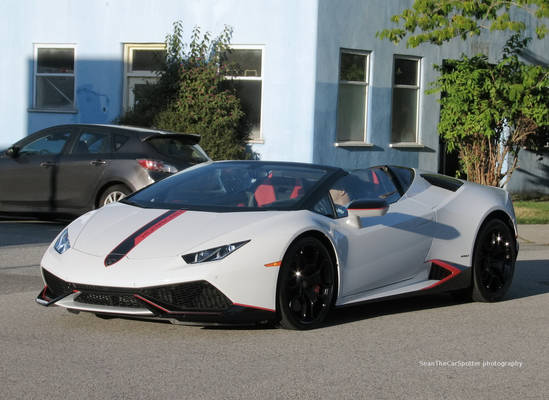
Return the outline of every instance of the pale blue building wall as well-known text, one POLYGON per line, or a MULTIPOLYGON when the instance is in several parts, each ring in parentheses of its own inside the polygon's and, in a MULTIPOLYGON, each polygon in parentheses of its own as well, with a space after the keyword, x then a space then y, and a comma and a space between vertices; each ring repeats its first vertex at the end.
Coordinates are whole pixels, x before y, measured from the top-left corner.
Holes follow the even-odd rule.
MULTIPOLYGON (((380 40, 375 37, 376 32, 393 25, 389 22, 392 15, 398 14, 404 9, 412 6, 413 0, 388 1, 384 0, 319 0, 318 15, 318 34, 316 76, 314 162, 333 164, 349 168, 359 168, 382 164, 396 164, 436 171, 439 163, 439 140, 437 129, 440 113, 437 95, 426 95, 425 91, 438 75, 433 66, 442 63, 444 59, 458 58, 463 53, 470 54, 484 53, 492 60, 499 58, 501 50, 509 34, 498 32, 471 38, 467 41, 456 39, 442 46, 422 45, 408 50, 404 42, 394 45, 387 40, 380 40), (336 136, 339 60, 340 49, 370 51, 371 63, 367 121, 367 139, 374 147, 335 147, 336 136), (396 54, 421 57, 421 87, 420 91, 418 140, 424 148, 390 148, 391 124, 393 59, 396 54)), ((549 51, 549 39, 531 41, 530 52, 534 59, 529 61, 546 62, 549 51)), ((531 27, 535 25, 528 14, 518 12, 519 16, 531 27)), ((525 35, 535 37, 533 29, 528 29, 525 35)))
POLYGON ((40 1, 36 0, 0 1, 0 29, 6 48, 0 62, 0 112, 3 128, 0 134, 0 149, 5 147, 28 134, 45 127, 63 123, 108 123, 118 117, 122 109, 123 89, 123 43, 163 42, 175 20, 182 20, 188 36, 195 25, 214 34, 221 32, 225 24, 235 28, 231 43, 264 46, 263 60, 262 121, 264 143, 253 146, 263 159, 312 161, 313 113, 315 84, 316 0, 285 1, 269 0, 163 0, 122 0, 92 1, 58 0, 40 1), (33 43, 76 44, 76 99, 77 113, 52 113, 29 111, 33 104, 33 43))
MULTIPOLYGON (((443 46, 424 45, 411 49, 375 38, 375 32, 391 25, 389 17, 412 5, 412 0, 169 0, 89 0, 5 0, 0 2, 0 33, 4 39, 3 55, 0 59, 0 117, 2 121, 0 148, 5 147, 28 134, 47 126, 64 123, 109 123, 116 119, 122 111, 124 70, 123 61, 123 43, 140 43, 163 42, 175 20, 182 20, 188 36, 195 25, 216 35, 228 24, 234 28, 232 44, 263 46, 262 127, 262 143, 253 144, 252 148, 262 159, 316 162, 351 168, 390 163, 437 171, 439 156, 439 141, 436 129, 439 118, 437 96, 422 93, 436 76, 433 66, 448 58, 457 58, 463 52, 470 53, 485 52, 493 61, 498 55, 507 35, 499 33, 473 38, 466 42, 458 39, 443 46), (367 138, 373 147, 335 147, 336 134, 339 58, 341 48, 371 51, 370 85, 368 103, 367 138), (32 111, 34 43, 76 44, 76 93, 77 113, 49 113, 32 111), (390 148, 393 55, 411 55, 421 57, 421 81, 419 139, 424 148, 390 148)), ((549 42, 533 40, 529 52, 530 61, 547 63, 549 42)), ((533 25, 528 14, 522 16, 529 25, 533 25)))

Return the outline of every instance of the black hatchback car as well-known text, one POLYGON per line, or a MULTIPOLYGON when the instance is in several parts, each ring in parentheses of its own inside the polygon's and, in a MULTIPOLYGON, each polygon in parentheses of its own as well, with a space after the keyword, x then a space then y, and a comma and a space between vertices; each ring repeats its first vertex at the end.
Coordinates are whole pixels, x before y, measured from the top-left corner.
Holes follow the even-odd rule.
POLYGON ((190 166, 210 160, 198 144, 201 136, 125 126, 72 124, 50 127, 26 137, 0 154, 0 214, 52 214, 77 215, 111 202, 117 201, 132 192, 190 166))

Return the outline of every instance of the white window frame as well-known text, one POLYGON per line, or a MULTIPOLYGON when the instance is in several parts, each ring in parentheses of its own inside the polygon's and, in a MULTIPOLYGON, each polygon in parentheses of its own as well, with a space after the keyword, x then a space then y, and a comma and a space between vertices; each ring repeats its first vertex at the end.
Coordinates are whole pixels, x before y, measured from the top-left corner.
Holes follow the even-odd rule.
POLYGON ((133 54, 135 50, 166 50, 166 44, 161 42, 157 43, 149 43, 123 43, 124 74, 123 95, 123 110, 128 111, 132 102, 130 101, 132 96, 130 92, 131 88, 130 80, 135 81, 139 80, 143 83, 153 83, 159 80, 159 74, 155 71, 133 71, 131 68, 133 64, 133 54))
POLYGON ((391 116, 391 140, 390 147, 399 148, 412 148, 416 147, 421 148, 425 147, 420 143, 420 115, 421 103, 420 105, 421 95, 420 97, 422 82, 422 57, 406 55, 394 55, 393 59, 392 78, 391 116), (393 142, 393 137, 392 122, 394 110, 393 107, 393 103, 394 89, 398 88, 415 89, 416 91, 416 115, 415 138, 415 142, 393 142), (395 67, 396 69, 396 60, 411 60, 417 62, 418 67, 417 70, 416 85, 412 85, 396 84, 395 67))
POLYGON ((239 80, 256 81, 261 81, 261 91, 260 112, 259 137, 248 140, 247 143, 254 144, 260 144, 264 143, 263 134, 263 115, 264 97, 263 84, 265 73, 264 75, 265 57, 265 45, 254 45, 236 44, 232 44, 228 47, 231 49, 238 50, 261 50, 261 76, 257 77, 247 76, 226 76, 227 79, 239 80))
POLYGON ((76 44, 42 43, 34 43, 33 58, 34 56, 33 75, 33 88, 32 107, 30 111, 61 113, 77 113, 76 94, 77 83, 76 79, 77 73, 77 48, 76 44), (37 76, 68 77, 72 77, 74 82, 73 89, 73 95, 72 108, 43 108, 37 106, 37 76), (73 73, 38 73, 38 48, 59 49, 66 49, 68 48, 73 49, 74 54, 73 65, 73 73))
POLYGON ((365 103, 364 116, 363 139, 359 141, 354 140, 352 141, 341 141, 338 136, 339 104, 339 99, 336 108, 336 140, 334 144, 337 147, 373 147, 372 143, 368 142, 368 119, 369 113, 368 113, 370 101, 369 102, 370 92, 370 83, 371 79, 370 74, 370 67, 372 51, 364 50, 356 50, 341 48, 339 55, 338 82, 338 100, 339 98, 339 90, 342 84, 347 85, 365 86, 364 103, 365 103), (366 58, 365 67, 365 82, 341 80, 341 60, 342 54, 351 54, 363 56, 366 58))

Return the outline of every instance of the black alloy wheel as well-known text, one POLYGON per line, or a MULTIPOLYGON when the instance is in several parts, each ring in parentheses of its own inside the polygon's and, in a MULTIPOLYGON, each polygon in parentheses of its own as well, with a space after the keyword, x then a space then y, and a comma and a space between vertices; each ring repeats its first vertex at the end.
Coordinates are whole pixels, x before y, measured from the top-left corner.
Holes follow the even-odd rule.
POLYGON ((287 329, 311 329, 317 327, 323 322, 331 307, 334 297, 336 283, 334 263, 328 251, 321 241, 313 237, 303 237, 292 244, 287 251, 282 263, 279 278, 277 292, 277 303, 281 326, 287 329))
POLYGON ((473 287, 472 296, 473 300, 483 302, 491 302, 501 300, 504 296, 512 282, 515 267, 516 249, 515 240, 509 227, 502 221, 498 219, 488 221, 481 229, 475 244, 473 266, 473 287))

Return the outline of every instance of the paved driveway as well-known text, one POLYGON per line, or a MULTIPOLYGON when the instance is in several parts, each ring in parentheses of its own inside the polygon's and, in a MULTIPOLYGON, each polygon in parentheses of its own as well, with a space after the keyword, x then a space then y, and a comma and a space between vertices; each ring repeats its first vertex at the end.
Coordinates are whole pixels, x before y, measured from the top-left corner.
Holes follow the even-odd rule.
POLYGON ((328 326, 307 333, 264 328, 203 328, 117 319, 103 320, 88 314, 72 315, 58 308, 43 308, 34 303, 34 298, 42 286, 37 265, 44 247, 64 226, 60 224, 0 222, 0 399, 21 399, 51 397, 101 399, 151 398, 228 399, 252 398, 273 399, 288 398, 311 399, 325 398, 344 399, 442 398, 459 399, 546 398, 549 361, 549 239, 549 226, 520 227, 521 249, 514 281, 506 301, 494 304, 458 303, 443 295, 382 302, 332 312, 328 326))

